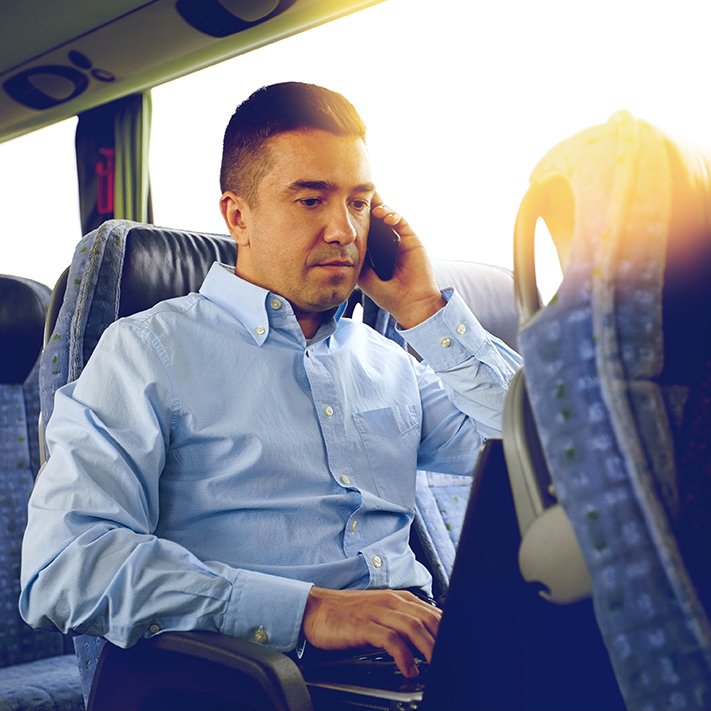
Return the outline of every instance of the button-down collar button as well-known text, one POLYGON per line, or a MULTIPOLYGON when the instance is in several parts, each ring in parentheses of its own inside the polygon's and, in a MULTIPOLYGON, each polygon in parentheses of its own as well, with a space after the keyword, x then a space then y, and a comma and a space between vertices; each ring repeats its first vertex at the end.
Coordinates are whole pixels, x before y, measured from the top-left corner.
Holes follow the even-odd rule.
POLYGON ((255 330, 256 334, 260 336, 264 334, 265 332, 265 328, 261 326, 258 326, 255 330))
POLYGON ((149 632, 152 634, 156 634, 161 631, 159 630, 161 629, 159 625, 154 623, 149 626, 149 632))
POLYGON ((349 477, 346 475, 342 475, 340 478, 343 484, 347 486, 350 485, 351 481, 349 477))
POLYGON ((329 406, 325 406, 324 411, 327 416, 330 417, 334 414, 333 408, 329 406))
POLYGON ((380 568, 382 565, 382 561, 380 557, 378 556, 374 556, 372 560, 373 564, 376 568, 380 568))
POLYGON ((277 299, 273 299, 271 302, 271 306, 274 310, 278 310, 282 307, 282 303, 281 301, 277 299))
POLYGON ((459 324, 456 329, 458 334, 462 335, 466 333, 467 329, 466 325, 464 324, 459 324))
POLYGON ((350 527, 352 532, 356 532, 355 531, 357 527, 357 520, 353 520, 350 527))
POLYGON ((449 347, 451 344, 451 340, 450 338, 445 336, 440 341, 441 346, 445 347, 449 347))
POLYGON ((261 625, 260 628, 255 632, 253 636, 253 640, 260 644, 267 642, 268 636, 261 625))

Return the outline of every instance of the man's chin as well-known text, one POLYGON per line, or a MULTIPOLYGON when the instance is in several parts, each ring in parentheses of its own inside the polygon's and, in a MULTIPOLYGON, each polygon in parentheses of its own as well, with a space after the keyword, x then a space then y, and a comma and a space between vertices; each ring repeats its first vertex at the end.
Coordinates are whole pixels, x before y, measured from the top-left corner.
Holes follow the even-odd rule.
POLYGON ((355 287, 349 289, 343 288, 335 289, 328 294, 320 294, 309 304, 305 304, 305 310, 316 312, 326 312, 336 308, 344 302, 348 300, 355 287))

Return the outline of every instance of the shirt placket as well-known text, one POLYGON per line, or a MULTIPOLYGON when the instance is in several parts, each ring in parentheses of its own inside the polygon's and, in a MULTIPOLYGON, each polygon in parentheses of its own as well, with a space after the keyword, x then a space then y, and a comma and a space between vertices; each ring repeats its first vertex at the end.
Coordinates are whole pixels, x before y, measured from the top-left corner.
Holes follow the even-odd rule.
POLYGON ((355 492, 359 495, 353 498, 353 509, 349 517, 344 523, 344 552, 349 558, 357 555, 362 545, 362 527, 359 520, 362 498, 357 474, 353 469, 350 456, 350 449, 345 418, 346 414, 342 403, 339 398, 333 377, 322 361, 314 352, 314 348, 308 348, 304 355, 304 366, 310 386, 314 404, 325 447, 329 471, 335 483, 342 489, 355 492))

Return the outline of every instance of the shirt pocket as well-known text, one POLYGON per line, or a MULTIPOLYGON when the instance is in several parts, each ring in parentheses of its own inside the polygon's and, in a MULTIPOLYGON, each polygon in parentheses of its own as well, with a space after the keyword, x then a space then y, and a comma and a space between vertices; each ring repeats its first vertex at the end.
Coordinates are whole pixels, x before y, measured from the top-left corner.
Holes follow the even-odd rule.
POLYGON ((421 434, 421 425, 419 411, 416 405, 401 405, 354 413, 353 419, 366 453, 367 459, 375 484, 377 496, 413 512, 415 501, 415 484, 418 448, 421 434))

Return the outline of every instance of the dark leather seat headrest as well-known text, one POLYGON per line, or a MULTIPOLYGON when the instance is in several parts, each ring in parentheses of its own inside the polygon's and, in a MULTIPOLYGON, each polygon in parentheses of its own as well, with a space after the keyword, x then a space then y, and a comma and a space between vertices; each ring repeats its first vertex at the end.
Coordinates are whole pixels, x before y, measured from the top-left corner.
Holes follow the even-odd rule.
POLYGON ((7 276, 0 276, 0 384, 21 384, 26 380, 39 356, 42 346, 45 314, 43 305, 39 297, 28 284, 7 276))
POLYGON ((175 230, 140 224, 127 233, 123 271, 121 279, 120 317, 143 311, 163 300, 186 294, 199 289, 212 264, 216 261, 232 265, 236 264, 236 245, 232 238, 222 235, 212 235, 175 230))

